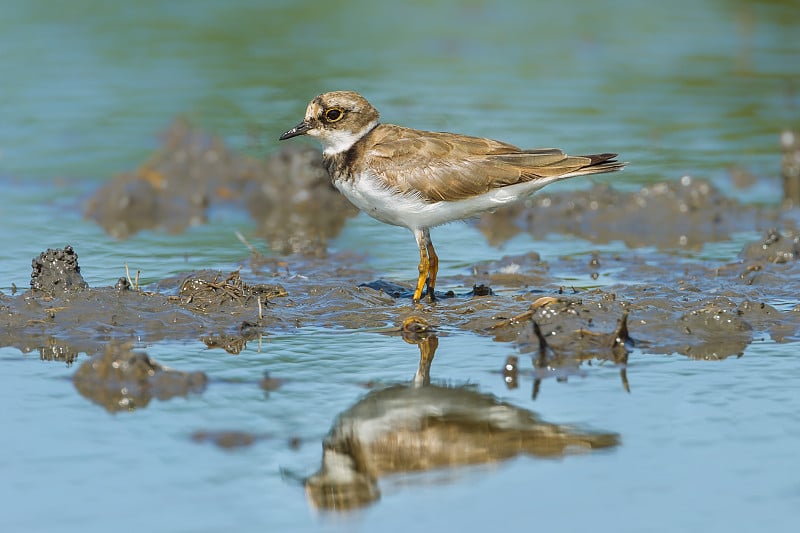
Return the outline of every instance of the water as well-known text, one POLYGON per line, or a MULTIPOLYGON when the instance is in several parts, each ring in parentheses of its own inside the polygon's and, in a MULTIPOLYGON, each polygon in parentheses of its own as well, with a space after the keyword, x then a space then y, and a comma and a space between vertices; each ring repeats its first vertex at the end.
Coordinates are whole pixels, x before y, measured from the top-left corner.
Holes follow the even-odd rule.
MULTIPOLYGON (((297 123, 309 98, 328 89, 355 89, 369 97, 389 122, 489 136, 525 146, 555 145, 573 152, 618 150, 632 164, 624 174, 598 178, 626 187, 693 174, 725 186, 730 165, 742 166, 762 179, 754 190, 725 192, 768 204, 780 200, 778 138, 781 128, 798 125, 797 88, 800 81, 800 46, 796 38, 800 14, 793 2, 681 1, 658 5, 625 1, 516 3, 446 2, 381 5, 375 3, 239 2, 101 4, 92 2, 6 2, 0 19, 1 107, 0 140, 0 290, 27 286, 31 258, 46 248, 72 244, 79 252, 83 274, 92 286, 112 285, 128 265, 141 270, 144 284, 197 267, 233 270, 249 254, 233 236, 235 229, 247 234, 253 222, 232 212, 214 212, 209 223, 177 236, 148 231, 119 243, 80 214, 87 196, 115 173, 136 167, 158 144, 157 134, 175 115, 185 114, 238 149, 258 155, 277 149, 277 135, 297 123)), ((365 394, 363 383, 408 381, 417 367, 417 347, 375 332, 309 329, 271 336, 234 357, 196 343, 142 346, 159 362, 183 370, 204 370, 212 380, 205 394, 151 404, 131 414, 110 415, 78 395, 70 379, 75 368, 0 347, 3 443, 0 447, 0 528, 4 531, 94 531, 146 529, 155 531, 286 530, 516 529, 658 531, 791 531, 800 498, 794 456, 800 434, 797 343, 754 342, 741 357, 712 363, 633 352, 628 370, 631 394, 623 392, 618 367, 593 365, 564 383, 546 379, 535 402, 531 398, 531 379, 523 374, 520 389, 508 390, 497 371, 514 347, 456 330, 441 338, 433 369, 434 380, 471 384, 553 421, 620 433, 623 445, 613 451, 553 461, 522 457, 493 466, 392 477, 381 481, 382 500, 365 510, 345 515, 314 512, 290 474, 309 475, 320 465, 320 443, 336 416, 365 394), (227 452, 189 439, 197 429, 237 429, 267 435, 250 448, 227 452), (255 385, 265 370, 290 381, 267 396, 255 385), (292 436, 301 439, 299 450, 287 445, 292 436)), ((474 226, 456 224, 433 231, 444 272, 457 275, 476 262, 536 249, 544 257, 587 253, 599 246, 561 239, 534 241, 522 234, 498 249, 487 246, 474 226)), ((415 249, 407 230, 385 227, 363 216, 351 220, 330 248, 362 253, 368 266, 388 279, 411 280, 416 276, 415 249)), ((729 259, 751 235, 709 246, 697 258, 729 259)), ((621 242, 598 248, 622 250, 621 242)))

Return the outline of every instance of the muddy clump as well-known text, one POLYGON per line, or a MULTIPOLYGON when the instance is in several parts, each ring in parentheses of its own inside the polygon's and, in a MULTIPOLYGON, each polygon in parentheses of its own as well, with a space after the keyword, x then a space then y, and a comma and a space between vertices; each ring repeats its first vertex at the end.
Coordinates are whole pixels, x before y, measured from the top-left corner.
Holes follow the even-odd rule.
POLYGON ((51 296, 63 294, 82 290, 87 288, 88 284, 81 275, 78 263, 78 255, 71 246, 67 245, 64 249, 48 249, 32 260, 31 288, 34 292, 38 291, 51 296))
POLYGON ((551 234, 575 235, 596 243, 607 243, 617 240, 622 241, 630 248, 653 246, 662 249, 676 248, 697 249, 707 242, 726 240, 735 232, 760 229, 774 225, 779 215, 749 205, 745 205, 723 195, 719 189, 706 180, 684 176, 680 180, 654 184, 633 192, 621 192, 607 185, 595 184, 591 189, 537 195, 521 204, 500 210, 495 214, 485 214, 478 220, 478 227, 491 243, 500 244, 506 236, 525 230, 539 239, 551 234))
POLYGON ((241 278, 239 271, 235 271, 225 275, 217 271, 200 271, 188 275, 181 284, 178 290, 178 297, 181 305, 200 313, 208 313, 215 309, 226 308, 234 308, 238 309, 257 305, 259 309, 263 306, 268 306, 270 299, 287 296, 286 290, 279 285, 247 284, 241 278))
MULTIPOLYGON (((228 323, 221 333, 213 333, 199 338, 210 348, 220 348, 233 355, 237 355, 246 348, 247 341, 259 338, 264 332, 264 328, 270 321, 265 315, 272 299, 287 296, 286 290, 279 285, 256 284, 250 285, 242 280, 238 271, 226 275, 213 271, 201 271, 188 275, 179 286, 178 295, 171 298, 180 305, 196 314, 207 316, 219 316, 240 317, 245 318, 233 326, 234 333, 223 332, 232 328, 232 324, 228 323)), ((218 332, 219 323, 213 330, 218 332)))
POLYGON ((146 407, 153 397, 163 401, 178 396, 186 396, 190 393, 200 393, 204 391, 207 383, 207 376, 202 372, 181 372, 163 367, 144 353, 132 351, 130 345, 120 344, 110 344, 104 353, 96 356, 82 364, 73 376, 74 385, 81 395, 111 412, 130 411, 146 407))
POLYGON ((524 333, 516 340, 521 352, 534 354, 538 366, 564 366, 563 362, 569 360, 578 361, 590 359, 609 360, 619 364, 627 362, 628 346, 633 346, 633 341, 628 334, 627 321, 628 317, 627 306, 623 303, 616 302, 613 294, 602 294, 600 298, 588 300, 565 297, 541 297, 531 305, 529 324, 523 326, 524 333))
POLYGON ((120 174, 96 192, 86 206, 85 215, 95 221, 114 237, 125 238, 145 229, 161 228, 175 233, 206 222, 208 208, 225 204, 235 209, 247 209, 257 222, 258 233, 267 239, 272 250, 281 253, 324 253, 326 240, 337 235, 346 220, 358 212, 333 187, 322 165, 320 154, 308 147, 288 147, 265 160, 256 159, 226 147, 220 139, 206 133, 179 119, 175 121, 164 136, 162 147, 136 170, 120 174))
POLYGON ((777 228, 771 228, 760 242, 755 242, 751 243, 744 248, 740 256, 748 261, 776 263, 785 263, 797 260, 800 256, 800 234, 783 235, 777 228))
MULTIPOLYGON (((631 304, 631 314, 636 317, 636 322, 631 324, 631 333, 638 342, 640 347, 647 352, 666 355, 679 354, 695 359, 718 360, 733 356, 741 356, 746 348, 752 341, 756 329, 746 317, 742 307, 750 307, 748 302, 738 303, 732 299, 721 296, 707 299, 699 298, 687 298, 679 292, 664 291, 661 295, 642 298, 631 304)), ((757 320, 758 316, 753 313, 752 318, 757 320)))
POLYGON ((162 228, 175 233, 184 231, 187 227, 205 222, 207 209, 213 195, 227 195, 223 183, 237 183, 256 172, 256 161, 245 158, 234 158, 220 140, 193 127, 185 120, 177 119, 163 136, 162 146, 136 170, 119 174, 95 193, 86 206, 85 215, 94 220, 108 233, 117 238, 126 238, 145 229, 162 228))

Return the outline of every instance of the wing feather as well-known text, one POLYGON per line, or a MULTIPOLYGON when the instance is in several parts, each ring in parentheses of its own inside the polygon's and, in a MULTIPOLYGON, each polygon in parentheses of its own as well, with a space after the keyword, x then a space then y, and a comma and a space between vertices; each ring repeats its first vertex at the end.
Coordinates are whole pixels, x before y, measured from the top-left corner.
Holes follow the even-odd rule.
POLYGON ((568 156, 558 149, 550 148, 523 150, 513 145, 494 140, 442 132, 429 132, 381 124, 370 135, 370 147, 365 150, 363 163, 387 186, 405 194, 417 195, 430 202, 464 199, 502 187, 528 181, 551 178, 566 174, 570 176, 615 170, 612 159, 616 154, 603 154, 588 156, 568 156), (607 170, 600 169, 602 163, 607 170))

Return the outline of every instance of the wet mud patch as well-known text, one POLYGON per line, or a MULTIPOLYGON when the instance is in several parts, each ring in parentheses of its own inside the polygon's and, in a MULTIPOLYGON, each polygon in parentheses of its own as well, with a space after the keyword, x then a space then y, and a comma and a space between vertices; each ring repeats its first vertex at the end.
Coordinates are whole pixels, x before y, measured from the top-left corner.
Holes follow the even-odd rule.
POLYGON ((77 254, 71 246, 66 246, 65 248, 56 250, 48 249, 32 260, 32 271, 30 286, 33 291, 39 291, 51 296, 86 289, 88 285, 80 273, 77 254))
MULTIPOLYGON (((630 391, 626 370, 630 350, 637 343, 630 335, 628 328, 628 305, 618 302, 614 293, 595 292, 594 294, 585 294, 586 298, 555 296, 540 297, 533 302, 527 311, 491 326, 490 330, 514 339, 519 352, 529 357, 533 370, 533 399, 538 396, 543 379, 554 377, 560 381, 566 381, 570 375, 581 375, 580 366, 585 361, 619 365, 622 383, 625 390, 630 391)), ((519 384, 520 365, 518 356, 509 356, 502 370, 503 378, 509 388, 516 388, 519 384)))
MULTIPOLYGON (((577 261, 574 257, 550 263, 559 272, 589 280, 593 273, 603 273, 603 268, 624 269, 626 282, 609 285, 602 288, 564 289, 560 295, 548 302, 543 298, 536 299, 522 316, 539 324, 546 337, 552 320, 569 320, 549 332, 553 338, 559 337, 565 348, 577 347, 585 353, 593 353, 579 335, 569 335, 570 331, 581 333, 596 327, 605 332, 614 331, 614 322, 627 316, 627 328, 633 345, 645 353, 680 354, 699 359, 719 359, 733 355, 738 357, 755 338, 770 338, 777 342, 796 340, 800 330, 800 316, 797 311, 797 282, 800 264, 784 245, 773 250, 781 242, 795 243, 791 234, 775 239, 772 230, 760 241, 745 245, 740 260, 723 264, 687 260, 677 255, 650 253, 646 259, 636 256, 596 253, 577 261), (765 261, 763 257, 792 258, 788 261, 765 261)), ((536 345, 532 325, 517 318, 490 328, 500 340, 518 339, 522 348, 536 345)), ((529 299, 536 293, 516 294, 515 300, 529 299)))
POLYGON ((606 184, 595 184, 590 189, 537 195, 521 204, 483 215, 477 222, 477 226, 492 245, 499 245, 520 232, 527 232, 539 239, 552 234, 574 235, 595 243, 624 242, 629 248, 654 247, 661 249, 700 249, 705 243, 729 240, 734 233, 746 231, 762 231, 780 224, 786 213, 777 209, 744 204, 726 196, 709 181, 685 176, 678 180, 654 184, 633 192, 621 192, 606 184))
POLYGON ((133 351, 130 345, 113 343, 108 345, 105 351, 84 362, 73 375, 73 383, 80 394, 91 401, 103 407, 109 412, 132 411, 146 407, 153 398, 164 401, 177 396, 184 397, 191 393, 200 393, 204 391, 207 383, 207 378, 204 372, 183 372, 166 368, 153 360, 143 352, 133 351))
POLYGON ((272 298, 286 296, 286 291, 278 285, 249 285, 242 280, 239 272, 235 271, 225 276, 216 271, 199 271, 191 274, 184 278, 178 289, 178 300, 181 305, 200 313, 207 313, 219 308, 236 309, 246 308, 254 302, 258 304, 267 303, 272 298))
POLYGON ((248 211, 256 222, 257 234, 267 240, 272 250, 278 253, 324 253, 326 242, 340 232, 346 220, 358 212, 333 187, 322 165, 321 155, 310 148, 289 147, 263 160, 240 153, 226 146, 220 139, 193 126, 185 120, 177 119, 164 135, 161 147, 134 171, 120 173, 97 191, 87 202, 84 215, 95 221, 108 233, 117 238, 126 238, 144 230, 157 228, 176 233, 206 222, 208 210, 216 206, 226 206, 248 211))
POLYGON ((274 260, 254 255, 242 269, 233 272, 203 271, 189 272, 137 290, 124 286, 92 288, 72 280, 79 271, 76 252, 69 247, 59 251, 49 250, 33 263, 32 290, 11 297, 0 296, 5 326, 0 332, 0 343, 27 351, 39 350, 43 358, 73 361, 77 353, 98 354, 107 342, 140 339, 145 342, 164 340, 198 341, 233 354, 241 353, 249 342, 275 332, 289 331, 306 326, 380 330, 400 324, 411 314, 420 314, 445 335, 463 329, 506 342, 516 342, 523 354, 532 342, 532 323, 536 321, 561 362, 574 359, 570 346, 581 347, 584 356, 607 358, 585 345, 590 331, 611 334, 624 315, 634 346, 648 353, 681 354, 700 359, 717 359, 740 354, 754 338, 768 336, 780 343, 798 338, 797 281, 800 271, 798 234, 771 229, 758 241, 745 245, 736 261, 721 263, 686 259, 685 255, 658 252, 598 253, 551 259, 545 264, 535 253, 475 265, 469 274, 440 278, 440 286, 454 287, 434 303, 410 304, 411 286, 375 280, 374 273, 360 268, 361 258, 346 255, 290 256, 274 260), (42 290, 42 257, 57 258, 70 267, 51 270, 64 278, 50 281, 51 290, 42 290), (582 323, 556 325, 548 334, 548 319, 579 318, 582 323), (594 288, 589 285, 600 277, 618 282, 594 288), (584 280, 578 287, 563 283, 564 277, 584 280), (77 290, 52 292, 52 288, 75 286, 77 290), (570 338, 570 332, 583 332, 584 338, 570 338), (555 299, 542 306, 542 296, 555 299))

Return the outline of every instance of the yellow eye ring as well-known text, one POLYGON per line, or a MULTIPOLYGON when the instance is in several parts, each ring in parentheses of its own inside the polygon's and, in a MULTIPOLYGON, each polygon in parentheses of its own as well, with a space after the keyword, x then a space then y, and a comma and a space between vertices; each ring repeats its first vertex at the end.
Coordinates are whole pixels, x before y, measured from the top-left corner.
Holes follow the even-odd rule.
POLYGON ((330 123, 335 123, 342 119, 344 115, 344 111, 340 108, 335 107, 325 110, 324 115, 325 120, 330 123))

